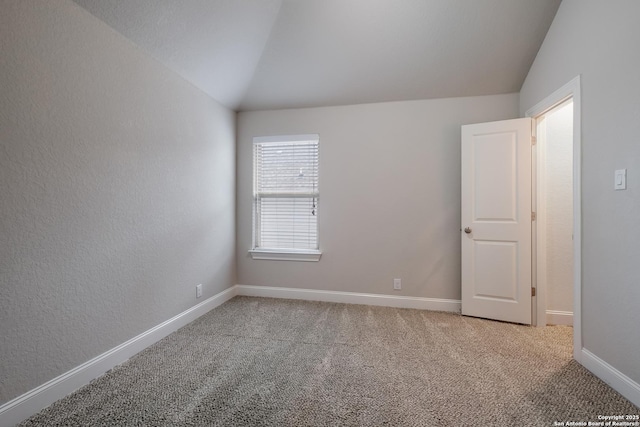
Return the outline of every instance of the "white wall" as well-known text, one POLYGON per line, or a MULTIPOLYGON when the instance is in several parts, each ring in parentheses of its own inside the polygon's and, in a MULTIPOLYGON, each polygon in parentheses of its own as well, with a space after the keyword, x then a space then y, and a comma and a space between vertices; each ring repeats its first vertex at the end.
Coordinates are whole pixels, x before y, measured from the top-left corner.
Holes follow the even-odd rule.
POLYGON ((546 136, 544 145, 546 150, 545 161, 546 201, 546 280, 547 310, 573 312, 573 181, 572 177, 573 145, 573 103, 568 103, 546 115, 545 119, 546 136))
POLYGON ((506 95, 272 111, 244 112, 238 115, 237 200, 237 238, 238 282, 247 285, 259 285, 452 299, 460 299, 460 126, 464 124, 514 118, 518 116, 518 94, 506 95), (259 136, 318 133, 320 137, 320 184, 319 223, 322 258, 318 263, 253 260, 248 255, 252 240, 252 137, 259 136), (402 278, 402 291, 393 291, 393 277, 402 278))
POLYGON ((0 221, 0 404, 24 393, 139 334, 196 304, 195 285, 203 282, 205 299, 235 283, 234 239, 235 217, 235 115, 152 59, 135 46, 69 0, 3 0, 0 9, 0 221))
POLYGON ((640 322, 640 277, 638 266, 640 259, 640 142, 640 47, 640 27, 637 21, 640 14, 640 2, 633 0, 602 1, 598 0, 564 0, 522 88, 519 108, 524 112, 577 75, 581 74, 582 148, 582 332, 584 348, 597 356, 636 382, 640 382, 640 341, 638 333, 640 322), (628 190, 614 191, 614 170, 628 168, 628 190))

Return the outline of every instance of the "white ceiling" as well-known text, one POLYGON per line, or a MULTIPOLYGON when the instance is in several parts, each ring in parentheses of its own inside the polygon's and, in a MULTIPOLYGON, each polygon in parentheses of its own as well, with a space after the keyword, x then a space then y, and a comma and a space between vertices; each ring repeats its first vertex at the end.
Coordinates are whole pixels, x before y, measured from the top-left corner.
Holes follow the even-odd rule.
POLYGON ((519 90, 556 12, 561 0, 111 0, 73 0, 224 105, 235 110, 246 110, 341 105, 373 102, 511 93, 519 90))

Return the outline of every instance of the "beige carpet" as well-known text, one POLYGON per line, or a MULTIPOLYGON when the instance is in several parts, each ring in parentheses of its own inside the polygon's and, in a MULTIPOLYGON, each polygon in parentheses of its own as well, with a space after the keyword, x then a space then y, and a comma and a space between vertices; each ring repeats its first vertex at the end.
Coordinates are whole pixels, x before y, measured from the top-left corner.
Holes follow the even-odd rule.
POLYGON ((244 297, 236 297, 23 423, 27 426, 63 425, 240 426, 552 426, 554 422, 597 421, 599 415, 640 414, 640 410, 571 359, 571 327, 534 328, 459 316, 454 314, 367 306, 244 297))

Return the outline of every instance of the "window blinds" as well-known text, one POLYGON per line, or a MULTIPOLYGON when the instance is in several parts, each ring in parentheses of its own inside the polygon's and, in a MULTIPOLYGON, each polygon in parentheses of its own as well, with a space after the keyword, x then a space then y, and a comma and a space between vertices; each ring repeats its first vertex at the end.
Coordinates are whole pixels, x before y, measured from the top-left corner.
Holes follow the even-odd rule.
POLYGON ((279 141, 261 142, 257 137, 254 148, 254 245, 256 249, 273 249, 318 250, 318 244, 318 152, 319 140, 317 136, 308 136, 304 139, 279 141))

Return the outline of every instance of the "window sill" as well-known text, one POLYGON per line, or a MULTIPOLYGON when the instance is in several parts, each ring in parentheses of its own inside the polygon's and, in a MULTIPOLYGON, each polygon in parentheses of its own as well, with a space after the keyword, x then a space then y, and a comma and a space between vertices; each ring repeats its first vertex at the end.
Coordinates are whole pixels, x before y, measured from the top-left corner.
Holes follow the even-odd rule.
POLYGON ((298 251, 294 250, 279 250, 257 249, 253 249, 249 251, 252 258, 258 260, 270 260, 293 261, 315 262, 319 261, 322 253, 320 251, 306 250, 302 250, 298 251))

